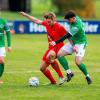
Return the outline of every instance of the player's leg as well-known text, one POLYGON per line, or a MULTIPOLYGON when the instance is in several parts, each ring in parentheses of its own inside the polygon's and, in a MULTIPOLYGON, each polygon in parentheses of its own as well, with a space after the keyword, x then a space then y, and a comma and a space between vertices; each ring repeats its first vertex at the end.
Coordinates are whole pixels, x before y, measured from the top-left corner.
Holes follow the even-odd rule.
POLYGON ((56 82, 51 73, 47 68, 50 64, 47 59, 46 56, 47 58, 48 52, 51 50, 48 49, 45 53, 43 57, 40 65, 40 69, 43 74, 50 80, 51 84, 56 84, 56 82))
POLYGON ((59 77, 59 85, 62 85, 66 80, 63 75, 60 69, 60 66, 59 66, 57 61, 56 60, 52 63, 51 64, 52 68, 56 71, 59 77))
POLYGON ((43 58, 43 60, 44 60, 46 64, 51 64, 51 66, 57 73, 60 78, 63 78, 63 75, 58 64, 54 58, 56 55, 55 51, 51 50, 47 50, 43 58), (51 59, 52 61, 50 61, 51 59), (52 59, 53 59, 54 60, 52 60, 52 59))
POLYGON ((60 67, 55 59, 56 58, 56 54, 55 51, 51 50, 50 51, 47 56, 47 60, 51 63, 51 67, 56 71, 59 77, 59 85, 62 85, 65 81, 65 80, 62 73, 60 69, 60 67))
POLYGON ((46 57, 46 58, 49 63, 53 63, 54 62, 56 58, 56 54, 54 50, 51 49, 48 53, 46 57))
POLYGON ((3 74, 4 70, 4 57, 0 57, 0 78, 3 74))
POLYGON ((92 81, 89 74, 85 64, 82 63, 82 57, 80 57, 76 56, 75 58, 75 62, 76 64, 86 77, 86 79, 89 85, 90 83, 91 85, 92 81))
POLYGON ((56 54, 55 51, 51 50, 50 50, 47 55, 47 59, 51 64, 52 67, 57 73, 60 78, 63 78, 63 75, 60 69, 60 67, 55 59, 56 58, 56 54))
MULTIPOLYGON (((66 61, 65 57, 62 57, 69 54, 71 53, 69 53, 68 53, 64 50, 62 50, 67 48, 63 47, 56 53, 55 52, 57 51, 51 50, 50 51, 47 56, 47 58, 50 63, 51 63, 52 61, 53 63, 56 58, 57 55, 58 57, 58 59, 60 63, 67 72, 68 73, 72 72, 71 71, 69 68, 67 60, 66 61)), ((69 51, 69 49, 67 50, 69 51)), ((57 48, 56 47, 56 49, 57 49, 57 48)), ((71 49, 70 51, 71 52, 71 49)))
POLYGON ((64 78, 64 77, 60 69, 60 66, 59 66, 57 61, 56 60, 52 63, 51 64, 52 68, 56 71, 59 77, 60 78, 64 78))
POLYGON ((89 74, 85 64, 82 63, 85 52, 84 45, 83 44, 81 45, 76 45, 76 46, 78 50, 78 52, 76 54, 75 58, 75 62, 76 64, 86 77, 86 79, 89 85, 90 83, 91 85, 92 81, 89 74))
POLYGON ((70 73, 71 71, 69 67, 68 63, 65 57, 58 57, 58 60, 66 72, 70 73))
POLYGON ((51 84, 56 84, 56 82, 51 73, 47 68, 48 66, 48 64, 44 63, 46 62, 42 60, 40 65, 40 69, 43 74, 50 80, 51 84))
POLYGON ((60 63, 66 71, 67 75, 67 81, 69 82, 74 75, 71 71, 69 67, 68 63, 64 56, 66 55, 70 55, 73 51, 72 49, 72 45, 68 43, 69 44, 64 45, 58 52, 57 56, 60 63))
MULTIPOLYGON (((4 62, 5 52, 5 48, 3 47, 4 48, 0 48, 0 79, 2 77, 4 70, 4 62)), ((0 84, 4 83, 2 82, 4 81, 0 80, 0 84)))

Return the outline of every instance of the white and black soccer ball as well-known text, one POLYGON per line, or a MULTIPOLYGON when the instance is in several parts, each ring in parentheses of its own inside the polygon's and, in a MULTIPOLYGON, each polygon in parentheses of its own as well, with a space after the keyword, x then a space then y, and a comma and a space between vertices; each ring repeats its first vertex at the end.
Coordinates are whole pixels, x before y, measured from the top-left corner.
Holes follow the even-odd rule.
POLYGON ((39 86, 39 79, 36 77, 33 77, 29 78, 29 86, 33 86, 34 87, 39 86))

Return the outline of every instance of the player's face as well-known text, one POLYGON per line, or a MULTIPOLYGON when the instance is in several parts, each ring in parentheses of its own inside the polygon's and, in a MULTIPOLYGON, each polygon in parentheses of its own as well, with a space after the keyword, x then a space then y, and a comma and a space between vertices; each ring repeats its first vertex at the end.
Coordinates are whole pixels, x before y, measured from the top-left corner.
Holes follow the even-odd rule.
POLYGON ((49 18, 44 20, 51 26, 53 25, 54 21, 51 19, 49 18))
POLYGON ((74 16, 73 18, 69 18, 68 21, 69 23, 73 23, 76 22, 76 18, 74 16))

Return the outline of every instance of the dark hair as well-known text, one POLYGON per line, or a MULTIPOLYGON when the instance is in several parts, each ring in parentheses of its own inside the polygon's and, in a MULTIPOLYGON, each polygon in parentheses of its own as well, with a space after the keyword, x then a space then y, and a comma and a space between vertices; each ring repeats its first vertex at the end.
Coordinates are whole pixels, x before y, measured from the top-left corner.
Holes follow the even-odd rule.
POLYGON ((74 17, 76 17, 76 13, 72 10, 70 10, 65 14, 64 19, 68 19, 74 17))

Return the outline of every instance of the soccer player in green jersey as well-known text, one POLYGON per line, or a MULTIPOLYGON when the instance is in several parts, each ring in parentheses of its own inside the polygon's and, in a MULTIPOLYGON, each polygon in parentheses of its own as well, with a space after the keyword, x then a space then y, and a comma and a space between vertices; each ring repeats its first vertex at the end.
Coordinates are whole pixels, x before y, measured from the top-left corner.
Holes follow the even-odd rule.
MULTIPOLYGON (((70 40, 70 42, 64 45, 59 51, 57 55, 57 57, 68 55, 73 53, 74 51, 75 53, 75 62, 76 64, 86 77, 87 83, 89 84, 93 83, 92 82, 91 78, 88 72, 85 64, 82 63, 85 52, 85 49, 87 44, 87 40, 86 38, 85 31, 84 29, 82 20, 78 17, 74 11, 70 10, 66 13, 65 18, 69 23, 69 31, 66 33, 67 34, 56 41, 52 41, 50 44, 50 45, 54 45, 53 46, 58 43, 64 41, 66 38, 70 40)), ((51 56, 50 54, 49 56, 51 56)))
MULTIPOLYGON (((5 41, 4 32, 6 32, 7 40, 7 44, 8 42, 7 47, 8 52, 12 51, 11 50, 11 40, 10 29, 7 24, 6 21, 0 18, 0 79, 4 71, 4 63, 5 63, 4 59, 6 51, 5 50, 5 41)), ((0 80, 0 84, 4 83, 2 82, 4 81, 0 80)))

